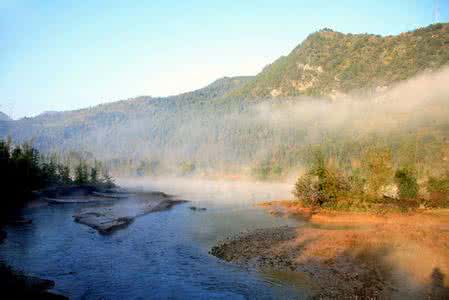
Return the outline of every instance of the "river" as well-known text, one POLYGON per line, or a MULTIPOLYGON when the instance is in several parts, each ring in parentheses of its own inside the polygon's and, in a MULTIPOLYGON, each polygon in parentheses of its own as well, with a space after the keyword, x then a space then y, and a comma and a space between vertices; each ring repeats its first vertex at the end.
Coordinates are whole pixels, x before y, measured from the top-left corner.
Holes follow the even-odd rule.
POLYGON ((23 210, 24 217, 32 220, 32 224, 7 226, 8 237, 0 247, 0 257, 14 268, 33 275, 54 280, 56 285, 54 290, 73 299, 223 299, 271 299, 275 298, 296 299, 305 295, 306 290, 280 276, 267 275, 239 266, 224 262, 207 253, 217 241, 240 232, 257 228, 297 224, 296 220, 275 217, 256 207, 256 202, 290 197, 291 184, 269 184, 180 179, 129 179, 119 181, 120 185, 147 190, 162 191, 190 201, 166 211, 151 213, 138 218, 129 226, 110 235, 101 235, 91 228, 74 222, 72 216, 83 204, 43 205, 23 210), (206 211, 190 210, 190 206, 203 207, 206 211))

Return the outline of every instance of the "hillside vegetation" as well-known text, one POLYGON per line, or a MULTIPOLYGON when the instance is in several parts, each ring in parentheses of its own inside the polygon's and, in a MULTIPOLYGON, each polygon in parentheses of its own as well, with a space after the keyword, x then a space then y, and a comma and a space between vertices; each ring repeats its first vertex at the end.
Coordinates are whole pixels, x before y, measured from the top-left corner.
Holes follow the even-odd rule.
POLYGON ((310 35, 287 56, 282 57, 267 67, 252 81, 240 89, 234 91, 232 95, 248 97, 279 97, 305 95, 318 96, 333 96, 355 90, 388 86, 395 82, 406 79, 426 70, 435 70, 446 64, 449 60, 449 23, 439 23, 395 36, 382 36, 370 34, 345 34, 327 29, 321 30, 310 35))
MULTIPOLYGON (((34 147, 45 153, 57 152, 60 156, 71 160, 100 158, 115 175, 150 175, 171 174, 186 175, 237 174, 264 180, 281 180, 302 174, 317 181, 314 165, 316 151, 322 154, 325 168, 329 167, 353 186, 373 191, 359 191, 361 195, 381 195, 386 187, 400 184, 412 187, 402 195, 429 195, 427 187, 439 193, 442 203, 448 193, 446 172, 449 160, 449 69, 440 66, 448 62, 447 39, 448 24, 438 24, 394 37, 383 37, 371 35, 347 35, 326 30, 313 34, 288 56, 274 63, 256 77, 239 77, 223 78, 200 90, 171 97, 157 98, 145 96, 74 111, 45 113, 34 118, 0 122, 0 135, 10 135, 19 143, 32 140, 34 147), (244 91, 259 91, 258 86, 269 92, 274 87, 270 82, 286 83, 284 79, 299 75, 295 57, 309 58, 301 62, 306 73, 317 72, 321 75, 305 93, 310 95, 321 94, 324 89, 348 91, 366 86, 390 86, 367 93, 353 93, 336 101, 320 97, 302 96, 282 90, 276 97, 263 93, 245 94, 244 91), (365 163, 377 157, 385 158, 379 165, 387 169, 381 180, 371 183, 374 169, 365 163), (366 66, 349 73, 348 64, 366 66), (417 44, 424 49, 417 52, 417 44), (338 64, 331 61, 347 61, 338 64), (429 69, 433 72, 418 72, 429 69)), ((334 189, 330 199, 342 196, 334 189)), ((349 190, 341 185, 343 195, 349 190)))

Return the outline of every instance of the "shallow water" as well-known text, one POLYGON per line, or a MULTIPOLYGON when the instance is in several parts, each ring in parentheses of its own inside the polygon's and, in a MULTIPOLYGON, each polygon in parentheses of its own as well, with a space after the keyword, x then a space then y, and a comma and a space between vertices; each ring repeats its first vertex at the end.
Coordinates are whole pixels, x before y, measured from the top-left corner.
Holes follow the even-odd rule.
POLYGON ((128 227, 108 236, 101 236, 95 230, 73 221, 72 216, 83 204, 54 205, 30 208, 24 211, 24 216, 33 220, 32 224, 7 227, 8 238, 0 247, 0 256, 12 267, 37 276, 54 280, 56 284, 55 290, 74 299, 168 299, 190 298, 219 299, 223 298, 242 299, 300 298, 304 295, 306 288, 282 277, 263 274, 221 261, 208 254, 210 247, 217 241, 242 231, 265 227, 298 224, 295 220, 274 217, 253 206, 259 201, 289 197, 291 185, 273 184, 269 185, 232 182, 179 180, 132 180, 119 182, 123 184, 147 190, 163 191, 191 202, 177 206, 168 211, 152 213, 138 218, 128 227), (192 211, 189 206, 205 207, 207 211, 192 211))

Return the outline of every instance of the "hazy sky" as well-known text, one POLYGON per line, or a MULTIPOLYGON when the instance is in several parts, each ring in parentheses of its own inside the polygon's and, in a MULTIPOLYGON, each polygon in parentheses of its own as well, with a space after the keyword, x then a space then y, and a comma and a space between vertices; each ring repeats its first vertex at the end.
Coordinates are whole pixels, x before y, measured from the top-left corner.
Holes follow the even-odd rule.
MULTIPOLYGON (((310 33, 324 27, 344 32, 362 33, 394 34, 434 23, 434 0, 382 1, 338 1, 301 0, 283 1, 155 1, 92 1, 0 0, 0 52, 0 109, 16 118, 35 115, 48 110, 64 110, 92 106, 96 104, 142 95, 163 96, 197 89, 220 77, 227 76, 256 74, 267 64, 282 55, 287 54, 310 33)), ((439 0, 439 21, 449 21, 449 0, 439 0)))

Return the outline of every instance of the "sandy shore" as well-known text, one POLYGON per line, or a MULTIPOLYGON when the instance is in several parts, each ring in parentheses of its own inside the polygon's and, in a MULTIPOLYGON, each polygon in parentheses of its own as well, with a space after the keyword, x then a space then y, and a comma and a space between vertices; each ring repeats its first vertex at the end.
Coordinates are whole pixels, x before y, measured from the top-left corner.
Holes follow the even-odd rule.
POLYGON ((274 214, 282 216, 293 216, 301 218, 305 221, 305 226, 262 229, 236 236, 221 242, 211 249, 211 254, 227 261, 254 267, 261 270, 290 271, 306 275, 313 284, 311 293, 312 298, 325 299, 364 299, 368 298, 379 299, 449 299, 449 211, 445 210, 419 212, 411 214, 399 214, 379 215, 358 213, 313 212, 292 206, 290 202, 268 202, 263 206, 274 214))

